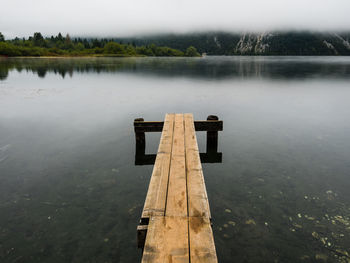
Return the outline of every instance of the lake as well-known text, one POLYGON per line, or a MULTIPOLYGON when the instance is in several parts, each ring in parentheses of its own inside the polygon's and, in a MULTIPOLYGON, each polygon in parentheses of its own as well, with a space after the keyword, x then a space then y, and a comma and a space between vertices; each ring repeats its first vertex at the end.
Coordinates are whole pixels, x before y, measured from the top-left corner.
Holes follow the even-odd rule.
MULTIPOLYGON (((140 116, 149 121, 162 121, 167 112, 192 112, 196 120, 204 120, 212 113, 224 121, 224 130, 219 133, 219 150, 222 154, 222 163, 204 163, 203 168, 211 210, 214 235, 219 262, 350 262, 350 57, 207 57, 199 58, 0 58, 0 261, 13 263, 66 262, 141 262, 141 251, 136 248, 136 230, 143 206, 153 165, 135 165, 135 140, 132 121, 140 116)), ((161 133, 148 133, 146 137, 146 153, 156 153, 161 133)), ((206 133, 198 131, 197 135, 200 151, 205 153, 206 133)))

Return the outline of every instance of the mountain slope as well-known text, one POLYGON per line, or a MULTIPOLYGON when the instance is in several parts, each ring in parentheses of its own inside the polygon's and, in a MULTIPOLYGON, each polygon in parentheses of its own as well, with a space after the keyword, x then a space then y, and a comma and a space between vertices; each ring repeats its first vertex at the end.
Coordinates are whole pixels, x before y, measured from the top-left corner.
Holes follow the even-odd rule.
POLYGON ((240 34, 217 32, 211 32, 209 33, 183 34, 177 35, 164 35, 140 38, 128 38, 118 39, 118 41, 133 43, 137 45, 147 45, 153 43, 157 45, 163 45, 182 50, 184 50, 189 46, 195 46, 200 53, 206 53, 209 55, 350 55, 350 33, 325 33, 303 32, 267 32, 258 34, 256 33, 244 33, 240 34))

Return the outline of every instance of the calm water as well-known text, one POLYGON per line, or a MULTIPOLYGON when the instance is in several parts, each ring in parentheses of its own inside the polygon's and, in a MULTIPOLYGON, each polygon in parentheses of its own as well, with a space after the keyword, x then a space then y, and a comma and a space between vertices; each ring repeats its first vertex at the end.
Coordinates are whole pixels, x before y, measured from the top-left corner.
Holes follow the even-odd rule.
MULTIPOLYGON (((162 120, 166 112, 193 112, 196 119, 204 119, 212 113, 224 121, 224 131, 219 133, 219 150, 223 155, 223 163, 203 164, 205 178, 213 219, 213 228, 219 262, 350 262, 350 58, 340 57, 209 57, 201 58, 51 59, 0 59, 0 262, 40 263, 45 262, 140 262, 141 252, 136 247, 136 230, 153 166, 135 166, 135 146, 132 122, 134 118, 142 117, 146 120, 162 120)), ((160 133, 147 134, 147 153, 155 153, 158 145, 160 133)), ((197 133, 200 149, 205 152, 205 133, 197 133)))

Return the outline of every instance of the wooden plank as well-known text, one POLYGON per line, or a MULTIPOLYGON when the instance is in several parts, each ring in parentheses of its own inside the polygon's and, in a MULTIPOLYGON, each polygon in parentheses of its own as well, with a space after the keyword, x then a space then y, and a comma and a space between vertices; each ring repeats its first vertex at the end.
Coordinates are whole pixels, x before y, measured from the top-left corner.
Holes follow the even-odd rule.
POLYGON ((143 253, 142 262, 147 263, 217 263, 217 259, 213 234, 210 222, 210 211, 195 131, 195 126, 192 114, 167 114, 165 120, 160 144, 144 208, 143 215, 149 219, 148 225, 139 226, 139 241, 140 245, 146 233, 146 239, 143 253))
POLYGON ((167 216, 187 216, 187 195, 186 178, 185 155, 184 128, 184 123, 183 114, 176 114, 175 117, 174 130, 172 151, 171 156, 171 163, 169 177, 169 181, 167 199, 166 209, 165 214, 167 216))
POLYGON ((150 220, 142 259, 142 263, 189 263, 189 253, 188 230, 188 221, 187 217, 167 217, 152 216, 150 220))
MULTIPOLYGON (((150 121, 134 121, 134 130, 136 133, 141 132, 161 132, 163 127, 164 122, 150 121)), ((219 120, 200 120, 198 121, 194 121, 195 129, 197 131, 222 131, 223 129, 223 121, 219 120)))
POLYGON ((164 215, 165 211, 167 190, 169 174, 169 168, 170 164, 174 130, 174 126, 175 114, 166 114, 165 120, 159 146, 158 151, 149 186, 142 214, 142 219, 147 218, 152 215, 164 215))
POLYGON ((215 246, 211 225, 209 219, 205 217, 189 217, 189 230, 190 252, 190 263, 218 263, 215 246))
POLYGON ((204 217, 211 218, 210 212, 207 194, 202 169, 196 136, 193 121, 193 114, 184 114, 185 124, 185 128, 186 162, 187 180, 188 202, 188 216, 193 217, 204 217))

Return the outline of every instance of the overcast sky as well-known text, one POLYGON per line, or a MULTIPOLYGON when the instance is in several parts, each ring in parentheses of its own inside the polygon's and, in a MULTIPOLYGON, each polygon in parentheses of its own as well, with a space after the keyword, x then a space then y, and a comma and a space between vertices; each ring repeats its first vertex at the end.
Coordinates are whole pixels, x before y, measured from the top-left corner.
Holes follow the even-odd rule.
POLYGON ((123 36, 167 32, 184 32, 218 30, 229 31, 258 31, 290 29, 331 30, 350 30, 350 0, 243 0, 239 1, 231 0, 58 0, 1 0, 0 30, 7 38, 28 36, 38 31, 46 35, 56 34, 61 31, 63 34, 97 36, 123 36))

